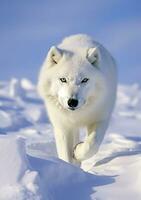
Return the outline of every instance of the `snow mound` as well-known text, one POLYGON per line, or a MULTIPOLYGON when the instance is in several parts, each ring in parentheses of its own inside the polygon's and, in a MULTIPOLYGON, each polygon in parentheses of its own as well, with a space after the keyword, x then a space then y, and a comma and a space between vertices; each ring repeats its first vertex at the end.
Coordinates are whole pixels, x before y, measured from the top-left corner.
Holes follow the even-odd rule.
POLYGON ((25 155, 26 155, 24 146, 24 142, 22 138, 18 138, 9 136, 2 136, 1 134, 0 139, 0 164, 0 189, 3 185, 7 185, 16 184, 21 177, 22 174, 24 174, 27 168, 27 163, 25 155))
POLYGON ((1 134, 0 139, 0 169, 0 199, 3 200, 23 200, 27 199, 30 200, 39 200, 41 199, 38 191, 39 189, 39 181, 38 172, 32 171, 30 169, 26 154, 25 147, 25 143, 23 139, 19 137, 7 136, 2 136, 1 134))
POLYGON ((8 127, 12 125, 12 121, 10 116, 8 112, 7 114, 5 111, 0 110, 0 127, 4 128, 7 127, 8 127))

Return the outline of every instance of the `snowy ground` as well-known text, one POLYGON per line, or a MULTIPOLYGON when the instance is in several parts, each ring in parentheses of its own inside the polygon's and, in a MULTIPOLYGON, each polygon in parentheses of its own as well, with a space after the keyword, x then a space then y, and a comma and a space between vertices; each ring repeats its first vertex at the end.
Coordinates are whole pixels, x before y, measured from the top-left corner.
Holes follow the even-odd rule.
POLYGON ((52 127, 47 117, 43 103, 36 93, 35 86, 26 79, 19 80, 13 79, 9 82, 0 82, 0 169, 0 200, 92 200, 141 200, 141 124, 141 90, 138 85, 126 86, 120 85, 118 89, 118 98, 109 129, 98 154, 89 160, 83 163, 82 167, 85 171, 81 169, 60 160, 56 157, 56 152, 52 127))

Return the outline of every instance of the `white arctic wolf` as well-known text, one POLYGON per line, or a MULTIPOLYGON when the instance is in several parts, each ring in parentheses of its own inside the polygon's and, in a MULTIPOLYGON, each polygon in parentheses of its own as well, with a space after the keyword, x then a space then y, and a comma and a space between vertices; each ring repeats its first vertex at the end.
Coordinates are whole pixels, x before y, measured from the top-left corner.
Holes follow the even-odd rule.
POLYGON ((80 162, 93 156, 97 151, 103 139, 106 130, 108 126, 110 116, 115 102, 117 81, 116 78, 116 68, 115 63, 109 52, 100 44, 94 41, 90 36, 79 34, 65 38, 59 45, 51 47, 45 60, 42 67, 39 78, 38 89, 40 94, 44 100, 49 116, 54 128, 57 151, 60 158, 68 162, 76 163, 77 161, 80 162), (87 132, 86 139, 82 142, 79 141, 79 131, 82 126, 86 128, 87 132))

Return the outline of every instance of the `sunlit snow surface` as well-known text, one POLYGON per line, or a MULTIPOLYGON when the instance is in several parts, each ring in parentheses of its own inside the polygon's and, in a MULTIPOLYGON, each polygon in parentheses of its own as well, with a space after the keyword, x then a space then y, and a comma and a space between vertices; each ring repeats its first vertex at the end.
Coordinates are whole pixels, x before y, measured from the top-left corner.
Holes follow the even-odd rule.
POLYGON ((19 80, 13 79, 9 82, 0 82, 0 169, 0 200, 81 200, 133 200, 131 199, 140 200, 141 198, 141 123, 141 88, 136 84, 128 86, 119 85, 116 106, 111 121, 110 125, 102 145, 97 155, 82 164, 82 168, 86 171, 65 162, 57 158, 53 134, 53 130, 46 114, 45 108, 42 101, 37 94, 35 86, 29 81, 25 79, 19 80))

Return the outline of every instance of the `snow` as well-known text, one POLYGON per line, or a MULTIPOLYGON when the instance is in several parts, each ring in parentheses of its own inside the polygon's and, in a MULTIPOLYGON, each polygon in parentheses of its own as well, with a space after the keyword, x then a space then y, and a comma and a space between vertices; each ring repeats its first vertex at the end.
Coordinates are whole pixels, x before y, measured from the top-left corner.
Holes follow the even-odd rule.
POLYGON ((23 146, 24 143, 23 142, 22 138, 17 138, 9 136, 0 136, 0 164, 0 189, 3 185, 7 185, 16 184, 21 175, 22 174, 24 173, 27 167, 27 165, 25 161, 25 157, 26 153, 25 154, 25 149, 23 146), (8 151, 9 149, 10 147, 10 152, 8 151))
POLYGON ((26 155, 25 142, 23 138, 16 136, 6 135, 1 135, 0 138, 0 190, 0 199, 3 200, 22 200, 27 199, 32 200, 34 199, 39 200, 42 198, 39 194, 39 189, 38 172, 30 170, 30 166, 26 155))
POLYGON ((134 199, 141 200, 141 192, 140 188, 141 180, 141 119, 141 89, 138 84, 130 85, 119 85, 118 90, 116 106, 112 117, 110 125, 105 138, 97 155, 82 163, 81 169, 57 158, 57 156, 53 134, 53 129, 50 123, 43 103, 37 94, 35 85, 25 78, 21 80, 14 78, 8 82, 0 82, 0 200, 60 200, 64 199, 71 200, 119 200, 130 200, 134 199))

